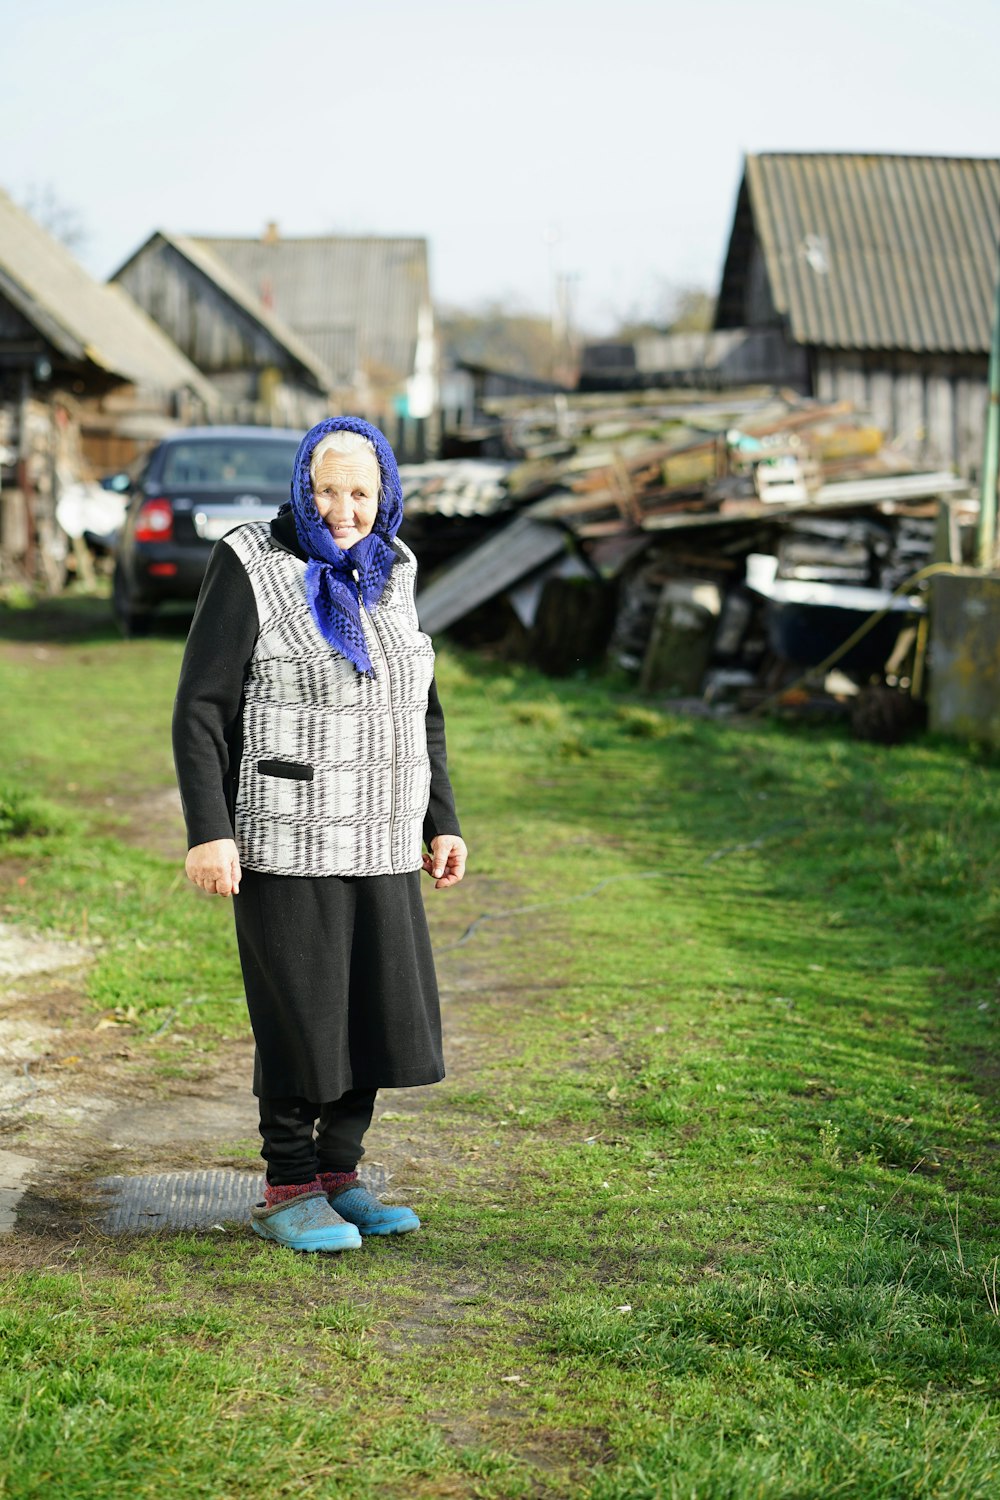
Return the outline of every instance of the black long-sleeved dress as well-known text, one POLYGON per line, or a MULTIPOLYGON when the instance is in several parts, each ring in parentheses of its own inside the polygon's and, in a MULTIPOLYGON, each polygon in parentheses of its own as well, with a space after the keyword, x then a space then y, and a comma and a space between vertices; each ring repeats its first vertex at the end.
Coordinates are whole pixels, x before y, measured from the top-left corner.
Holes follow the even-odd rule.
MULTIPOLYGON (((244 869, 233 909, 250 1019, 257 1045, 253 1092, 272 1098, 299 1097, 318 1103, 334 1100, 350 1088, 402 1087, 439 1081, 444 1075, 438 991, 417 871, 392 875, 292 876, 244 869)), ((244 688, 259 628, 254 590, 240 559, 221 542, 213 552, 186 646, 174 709, 173 732, 174 754, 190 846, 234 837, 236 797, 241 767, 244 688)), ((433 681, 428 696, 426 726, 432 783, 422 832, 427 845, 437 834, 460 833, 447 767, 443 713, 433 681)), ((289 508, 271 522, 271 537, 279 547, 304 561, 289 508)), ((317 633, 317 649, 330 650, 317 633)))

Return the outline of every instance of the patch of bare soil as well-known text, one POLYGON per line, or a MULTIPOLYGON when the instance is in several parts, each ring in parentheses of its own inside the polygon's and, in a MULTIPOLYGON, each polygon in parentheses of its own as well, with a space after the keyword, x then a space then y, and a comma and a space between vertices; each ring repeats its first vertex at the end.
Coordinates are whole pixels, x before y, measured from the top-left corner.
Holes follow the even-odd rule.
POLYGON ((98 831, 153 854, 175 862, 179 880, 183 880, 187 842, 179 791, 176 786, 138 791, 122 787, 119 781, 113 791, 92 790, 84 793, 72 787, 75 804, 91 816, 98 831))
POLYGON ((105 799, 106 804, 121 820, 116 832, 123 841, 164 857, 176 860, 179 872, 183 871, 187 845, 180 795, 176 786, 117 801, 113 798, 105 799))
MULTIPOLYGON (((610 1460, 612 1453, 606 1430, 598 1427, 565 1429, 540 1426, 518 1410, 515 1401, 495 1401, 477 1419, 459 1418, 450 1412, 430 1413, 429 1418, 453 1446, 460 1448, 485 1446, 507 1448, 538 1469, 553 1476, 584 1472, 610 1460)), ((540 1493, 551 1493, 545 1488, 540 1493)))
MULTIPOLYGON (((30 1191, 19 1201, 19 1225, 54 1226, 53 1202, 61 1203, 65 1232, 73 1233, 97 1211, 88 1198, 89 1184, 102 1175, 133 1175, 211 1167, 255 1170, 260 1166, 256 1108, 251 1092, 253 1045, 248 1026, 244 1039, 203 1046, 185 1032, 181 1014, 155 1039, 110 1017, 96 1017, 84 998, 87 948, 42 939, 19 928, 9 928, 7 950, 0 941, 0 1149, 31 1160, 30 1191)), ((438 963, 448 1077, 441 1086, 380 1092, 363 1167, 379 1191, 410 1196, 417 1210, 443 1186, 456 1184, 473 1165, 482 1176, 481 1143, 464 1142, 458 1132, 443 1133, 438 1113, 425 1119, 425 1106, 442 1091, 475 1078, 502 1038, 504 1056, 516 1057, 519 1046, 515 1013, 559 985, 540 979, 530 988, 509 982, 495 959, 505 943, 506 923, 482 922, 468 943, 462 941, 478 917, 518 907, 517 891, 502 881, 473 876, 457 891, 429 899, 438 963), (496 1012, 495 1023, 478 1020, 484 1003, 496 1012)), ((121 802, 137 836, 147 847, 157 826, 166 842, 183 844, 183 827, 176 791, 121 802)), ((578 1039, 581 1065, 593 1061, 592 1051, 615 1050, 597 1035, 578 1039)), ((502 1155, 498 1149, 497 1191, 501 1193, 502 1155)))
MULTIPOLYGON (((84 996, 88 949, 43 937, 21 928, 0 926, 0 1151, 30 1159, 32 1188, 18 1202, 18 1225, 54 1226, 52 1188, 57 1185, 67 1233, 75 1232, 87 1217, 87 1186, 95 1177, 224 1166, 253 1170, 259 1165, 256 1107, 251 1091, 253 1044, 248 1026, 245 1038, 202 1047, 185 1034, 181 1016, 157 1039, 146 1038, 136 1027, 94 1014, 84 996)), ((380 1093, 363 1168, 390 1197, 403 1185, 418 1207, 421 1196, 462 1170, 466 1156, 445 1143, 421 1118, 432 1090, 417 1088, 380 1093)), ((463 999, 481 996, 465 954, 456 954, 441 982, 449 1083, 469 1077, 493 1039, 473 1034, 463 1020, 463 999)), ((172 798, 158 796, 149 804, 162 810, 164 831, 183 826, 172 798)), ((149 810, 133 804, 131 814, 149 845, 149 810)), ((452 931, 462 931, 470 918, 461 914, 452 931)))

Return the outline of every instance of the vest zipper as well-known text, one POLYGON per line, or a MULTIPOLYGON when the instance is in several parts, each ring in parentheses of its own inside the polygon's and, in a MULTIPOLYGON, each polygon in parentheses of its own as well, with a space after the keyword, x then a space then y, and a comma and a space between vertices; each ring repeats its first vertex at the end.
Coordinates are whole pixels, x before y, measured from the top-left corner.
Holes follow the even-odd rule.
POLYGON ((391 736, 391 785, 389 839, 389 853, 390 873, 394 873, 393 862, 395 809, 396 801, 397 759, 397 740, 392 698, 391 679, 388 660, 375 619, 366 609, 363 601, 358 570, 351 570, 358 589, 359 612, 363 618, 367 618, 378 646, 384 670, 391 736))

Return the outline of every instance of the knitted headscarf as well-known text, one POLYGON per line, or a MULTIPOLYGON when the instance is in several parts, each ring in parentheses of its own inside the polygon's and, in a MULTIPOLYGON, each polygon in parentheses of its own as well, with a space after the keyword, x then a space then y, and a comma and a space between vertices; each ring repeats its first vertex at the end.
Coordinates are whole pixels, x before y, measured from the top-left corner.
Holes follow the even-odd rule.
POLYGON ((402 521, 402 491, 394 453, 382 432, 361 418, 343 416, 326 419, 313 427, 304 437, 296 454, 291 487, 291 501, 298 540, 308 559, 305 581, 306 594, 315 623, 324 639, 366 676, 375 676, 367 648, 359 610, 359 589, 366 611, 375 612, 397 555, 391 545, 402 521), (372 531, 347 550, 340 549, 316 508, 310 474, 312 452, 323 438, 334 431, 350 431, 368 438, 374 448, 381 476, 379 505, 372 531))

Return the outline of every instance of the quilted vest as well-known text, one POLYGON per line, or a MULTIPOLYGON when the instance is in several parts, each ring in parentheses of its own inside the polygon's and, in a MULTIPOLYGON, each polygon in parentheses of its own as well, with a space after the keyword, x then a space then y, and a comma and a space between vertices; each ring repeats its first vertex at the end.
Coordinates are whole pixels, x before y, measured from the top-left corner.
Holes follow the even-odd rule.
POLYGON ((313 620, 304 591, 306 563, 274 542, 267 522, 239 525, 223 539, 242 562, 253 588, 260 626, 245 686, 242 757, 235 806, 235 835, 242 865, 251 870, 295 876, 363 876, 408 872, 421 867, 422 825, 429 799, 430 769, 426 741, 426 708, 435 663, 431 639, 419 630, 414 600, 416 562, 410 550, 397 540, 398 557, 374 616, 362 609, 362 622, 376 678, 365 677, 322 638, 313 620))

